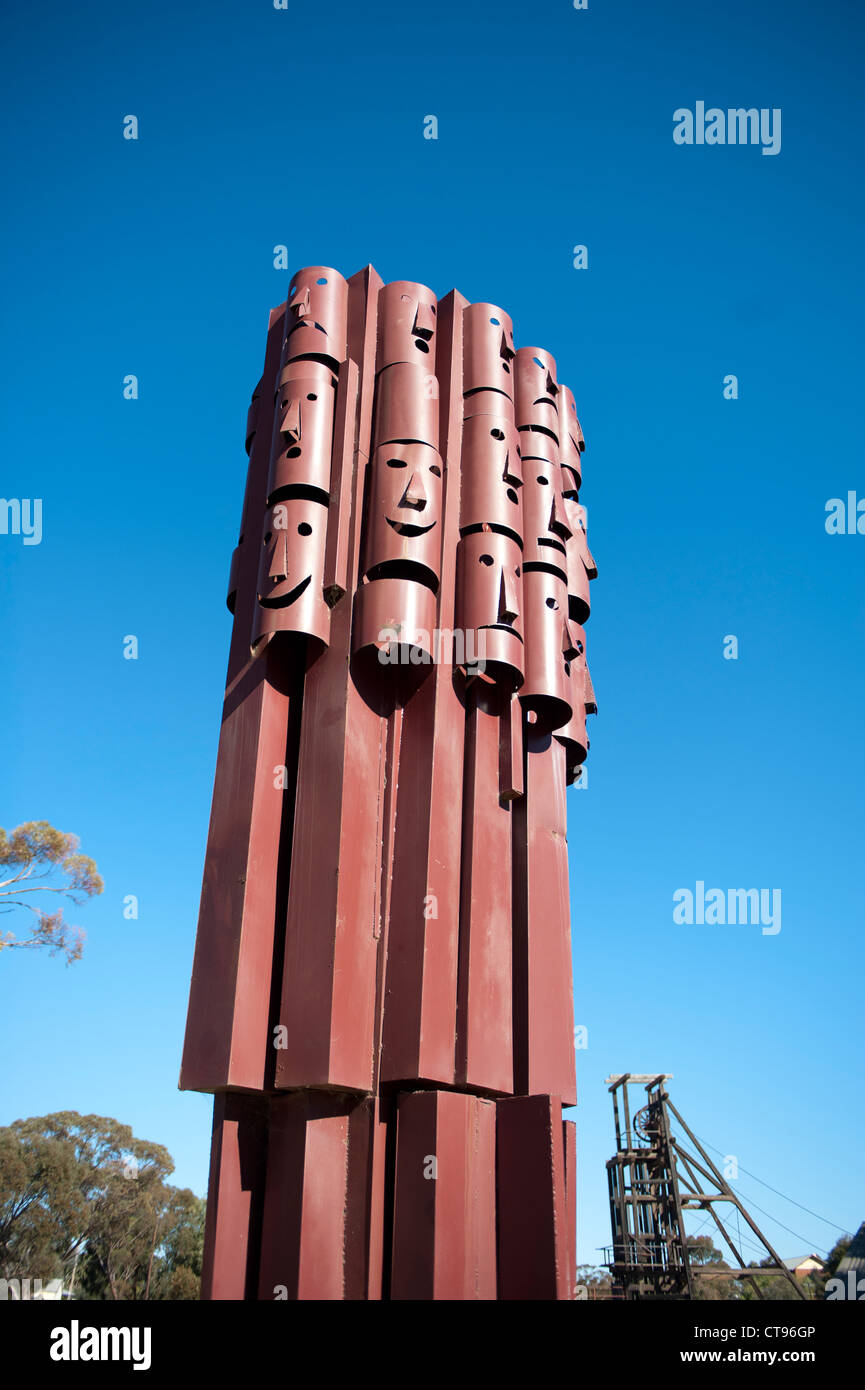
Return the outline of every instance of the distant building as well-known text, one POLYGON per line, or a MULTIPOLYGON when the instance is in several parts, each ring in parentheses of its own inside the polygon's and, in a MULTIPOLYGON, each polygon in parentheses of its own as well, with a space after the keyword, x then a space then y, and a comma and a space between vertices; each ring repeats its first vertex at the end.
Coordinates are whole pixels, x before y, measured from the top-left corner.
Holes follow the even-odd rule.
POLYGON ((822 1273, 825 1268, 825 1263, 816 1253, 812 1253, 790 1259, 783 1260, 784 1266, 794 1274, 797 1279, 803 1279, 811 1275, 822 1273))

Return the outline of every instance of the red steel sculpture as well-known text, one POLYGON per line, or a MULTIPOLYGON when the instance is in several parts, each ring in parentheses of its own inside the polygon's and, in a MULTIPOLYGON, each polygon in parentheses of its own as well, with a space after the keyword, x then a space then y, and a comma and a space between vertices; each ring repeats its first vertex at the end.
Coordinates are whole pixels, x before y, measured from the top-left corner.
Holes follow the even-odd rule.
POLYGON ((215 1094, 202 1297, 214 1299, 570 1299, 575 1285, 575 1131, 561 1109, 576 1103, 565 796, 587 754, 586 714, 595 710, 583 635, 594 568, 579 498, 584 442, 573 399, 546 350, 514 347, 511 319, 500 308, 404 281, 385 285, 370 266, 346 280, 332 268, 309 266, 295 276, 287 303, 271 312, 263 376, 248 411, 248 480, 227 598, 234 620, 180 1086, 215 1094))

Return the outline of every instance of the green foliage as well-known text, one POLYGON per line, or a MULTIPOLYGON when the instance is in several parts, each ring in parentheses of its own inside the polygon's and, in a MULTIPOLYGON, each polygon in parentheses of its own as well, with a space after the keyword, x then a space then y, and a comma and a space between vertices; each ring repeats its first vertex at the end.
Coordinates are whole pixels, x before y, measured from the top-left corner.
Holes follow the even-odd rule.
POLYGON ((838 1239, 826 1258, 824 1276, 824 1281, 835 1276, 839 1263, 847 1253, 854 1237, 850 1234, 845 1234, 838 1239))
POLYGON ((709 1276, 701 1276, 698 1271, 694 1280, 694 1300, 705 1301, 726 1301, 738 1299, 742 1296, 740 1283, 731 1277, 725 1277, 721 1271, 728 1270, 729 1266, 713 1242, 711 1237, 698 1235, 687 1238, 689 1260, 693 1270, 707 1269, 713 1271, 709 1276))
POLYGON ((178 1189, 166 1183, 174 1164, 165 1147, 135 1138, 130 1127, 109 1118, 65 1112, 21 1121, 0 1130, 0 1278, 62 1278, 78 1297, 97 1299, 197 1299, 203 1246, 204 1202, 187 1189, 178 1189))
POLYGON ((62 895, 78 906, 102 892, 104 885, 93 860, 79 852, 78 836, 57 830, 46 821, 24 823, 8 833, 0 827, 0 873, 8 876, 0 878, 0 912, 22 910, 31 914, 29 935, 20 940, 13 932, 0 933, 0 950, 12 948, 48 949, 51 955, 63 954, 68 964, 81 958, 85 933, 65 922, 62 907, 50 913, 28 899, 30 894, 53 893, 62 895))

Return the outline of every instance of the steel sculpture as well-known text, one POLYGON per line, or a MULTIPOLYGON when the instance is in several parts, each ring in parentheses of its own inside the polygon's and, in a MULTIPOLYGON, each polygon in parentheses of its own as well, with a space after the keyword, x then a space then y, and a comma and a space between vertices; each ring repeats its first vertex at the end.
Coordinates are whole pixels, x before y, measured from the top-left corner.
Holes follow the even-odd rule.
POLYGON ((214 1299, 561 1299, 575 1296, 575 1136, 561 1109, 576 1103, 565 795, 587 755, 586 714, 596 709, 584 651, 590 580, 596 575, 579 498, 584 442, 573 398, 545 350, 514 347, 512 323, 500 308, 404 281, 384 285, 371 266, 349 278, 319 265, 296 274, 286 303, 271 312, 263 376, 254 393, 247 426, 249 464, 240 538, 232 559, 228 604, 234 619, 180 1086, 215 1094, 203 1296, 214 1299))

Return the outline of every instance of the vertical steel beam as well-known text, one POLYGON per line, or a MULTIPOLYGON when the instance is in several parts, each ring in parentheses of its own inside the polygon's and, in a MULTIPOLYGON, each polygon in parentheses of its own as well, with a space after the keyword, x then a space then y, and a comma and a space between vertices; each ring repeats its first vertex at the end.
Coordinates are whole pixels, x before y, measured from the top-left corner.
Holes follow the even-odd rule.
MULTIPOLYGON (((442 643, 434 669, 405 706, 393 866, 391 915, 384 1004, 381 1075, 382 1083, 410 1080, 453 1084, 457 986, 463 757, 463 707, 456 689, 451 645, 442 643)), ((462 316, 466 301, 455 290, 438 304, 436 375, 429 384, 439 392, 439 434, 444 476, 441 570, 438 605, 440 631, 452 631, 454 621, 456 549, 459 535, 460 443, 462 420, 462 316)))
POLYGON ((472 1095, 440 1091, 401 1093, 398 1104, 391 1298, 397 1300, 491 1300, 496 1298, 495 1139, 495 1104, 472 1095))
POLYGON ((513 803, 514 859, 514 1091, 520 1094, 558 1094, 565 1105, 576 1105, 576 1083, 573 1026, 573 998, 566 824, 566 757, 564 747, 548 734, 535 734, 531 723, 525 727, 526 762, 525 795, 513 803))
POLYGON ((506 1094, 513 1091, 512 993, 511 802, 499 800, 501 711, 510 697, 475 679, 467 693, 464 784, 459 989, 457 1019, 457 1083, 468 1088, 506 1094))
MULTIPOLYGON (((333 608, 329 645, 307 673, 300 746, 279 1023, 286 1028, 285 1047, 277 1054, 276 1087, 321 1086, 369 1092, 373 1079, 375 982, 380 922, 377 915, 381 841, 379 789, 381 785, 386 733, 383 712, 367 699, 351 676, 351 603, 346 597, 333 608)), ((371 270, 349 281, 349 356, 360 366, 360 417, 371 410, 376 301, 380 280, 371 270)), ((355 469, 349 571, 357 574, 363 512, 364 456, 358 451, 355 469)))
POLYGON ((547 1095, 509 1097, 496 1102, 497 1124, 498 1262, 498 1298, 509 1300, 556 1300, 569 1298, 570 1249, 565 1184, 565 1160, 560 1098, 547 1095))
POLYGON ((201 1289, 201 1298, 209 1300, 241 1300, 254 1298, 257 1287, 261 1210, 263 1202, 267 1151, 267 1103, 264 1097, 223 1092, 215 1097, 201 1289))

